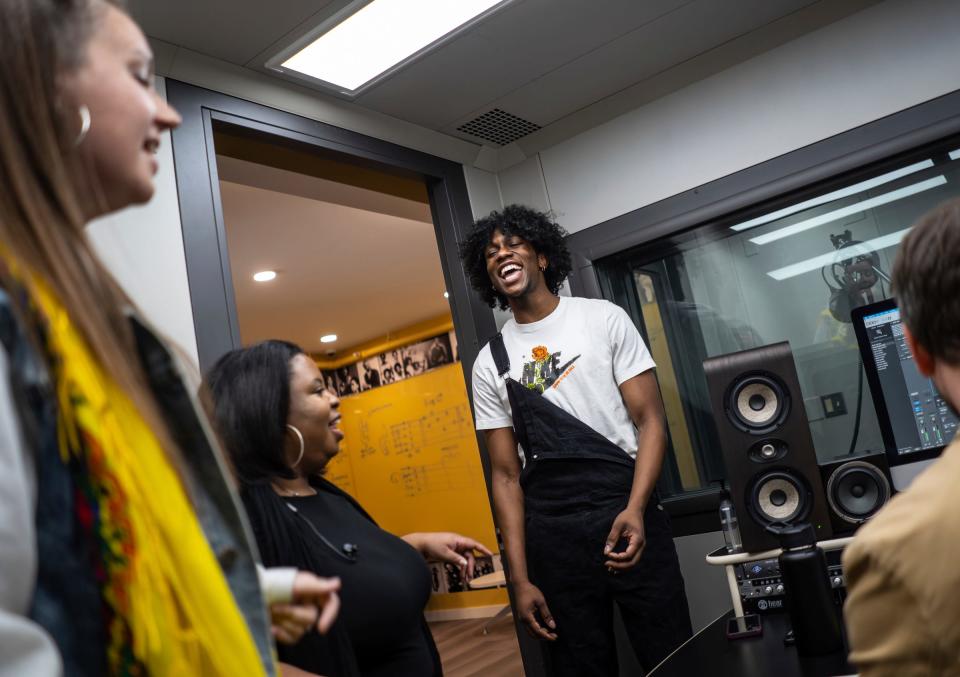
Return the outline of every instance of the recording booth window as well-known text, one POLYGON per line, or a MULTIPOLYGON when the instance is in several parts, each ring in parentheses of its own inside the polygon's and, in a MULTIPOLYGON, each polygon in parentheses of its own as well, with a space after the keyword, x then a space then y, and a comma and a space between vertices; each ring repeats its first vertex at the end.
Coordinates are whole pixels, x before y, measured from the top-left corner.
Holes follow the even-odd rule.
POLYGON ((884 448, 850 317, 851 309, 890 297, 890 273, 899 242, 921 214, 960 192, 960 140, 806 188, 801 195, 785 196, 773 202, 594 262, 603 295, 628 309, 644 333, 655 360, 669 428, 669 451, 659 489, 666 498, 702 495, 725 479, 725 468, 716 435, 702 363, 708 358, 788 340, 793 353, 817 459, 821 464, 841 456, 852 458, 884 448))

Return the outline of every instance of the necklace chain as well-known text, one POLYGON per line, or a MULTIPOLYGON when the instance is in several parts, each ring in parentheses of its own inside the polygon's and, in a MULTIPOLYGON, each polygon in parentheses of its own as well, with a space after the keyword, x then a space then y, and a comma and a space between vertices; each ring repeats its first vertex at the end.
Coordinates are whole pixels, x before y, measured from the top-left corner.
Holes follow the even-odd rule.
POLYGON ((301 497, 311 495, 315 495, 315 491, 309 494, 305 493, 301 493, 297 491, 285 488, 275 483, 271 483, 275 490, 276 490, 284 496, 293 497, 301 497))

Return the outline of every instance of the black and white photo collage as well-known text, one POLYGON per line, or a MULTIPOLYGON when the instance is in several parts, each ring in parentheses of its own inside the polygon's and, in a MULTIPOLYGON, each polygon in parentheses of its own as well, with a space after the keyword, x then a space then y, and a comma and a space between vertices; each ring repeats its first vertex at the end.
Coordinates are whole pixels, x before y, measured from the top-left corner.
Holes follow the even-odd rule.
POLYGON ((405 346, 393 349, 361 359, 354 363, 334 369, 322 371, 327 388, 336 393, 341 397, 360 393, 380 386, 387 385, 422 374, 432 369, 459 361, 458 349, 455 334, 451 331, 405 346))

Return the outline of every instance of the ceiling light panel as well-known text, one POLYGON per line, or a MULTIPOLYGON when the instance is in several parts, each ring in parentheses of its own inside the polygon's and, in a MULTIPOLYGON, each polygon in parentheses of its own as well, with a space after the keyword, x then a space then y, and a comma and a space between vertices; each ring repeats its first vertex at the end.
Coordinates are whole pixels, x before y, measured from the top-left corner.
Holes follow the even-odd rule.
POLYGON ((738 224, 729 228, 735 231, 741 231, 753 228, 779 219, 807 209, 857 194, 919 171, 933 167, 933 161, 928 159, 856 184, 782 209, 738 224))
POLYGON ((400 67, 439 42, 487 15, 492 10, 512 0, 374 0, 368 3, 354 3, 342 14, 334 19, 335 24, 321 26, 322 35, 293 53, 289 49, 269 63, 269 67, 304 75, 348 94, 353 94, 382 75, 400 67), (352 12, 358 4, 364 5, 358 10, 352 12))
POLYGON ((947 183, 946 179, 943 175, 920 182, 823 214, 750 239, 755 245, 764 245, 849 216, 856 214, 938 187, 947 183))
POLYGON ((876 252, 899 244, 911 229, 908 227, 887 235, 868 240, 848 249, 834 250, 815 257, 768 272, 767 275, 776 280, 781 281, 805 273, 819 269, 836 262, 861 255, 865 252, 876 252))

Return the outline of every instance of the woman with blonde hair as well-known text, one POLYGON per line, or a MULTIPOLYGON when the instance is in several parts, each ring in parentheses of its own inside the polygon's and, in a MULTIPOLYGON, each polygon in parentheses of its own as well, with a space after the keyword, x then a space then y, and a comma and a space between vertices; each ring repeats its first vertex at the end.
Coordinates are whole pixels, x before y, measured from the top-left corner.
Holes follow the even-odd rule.
MULTIPOLYGON (((1 0, 0 5, 0 468, 0 675, 263 675, 275 673, 271 629, 257 574, 255 548, 242 509, 210 430, 179 374, 177 360, 145 323, 94 253, 83 231, 88 220, 151 198, 161 133, 179 124, 179 117, 153 89, 153 58, 145 36, 113 0, 1 0)), ((295 640, 297 624, 289 618, 272 627, 277 636, 295 640)))

